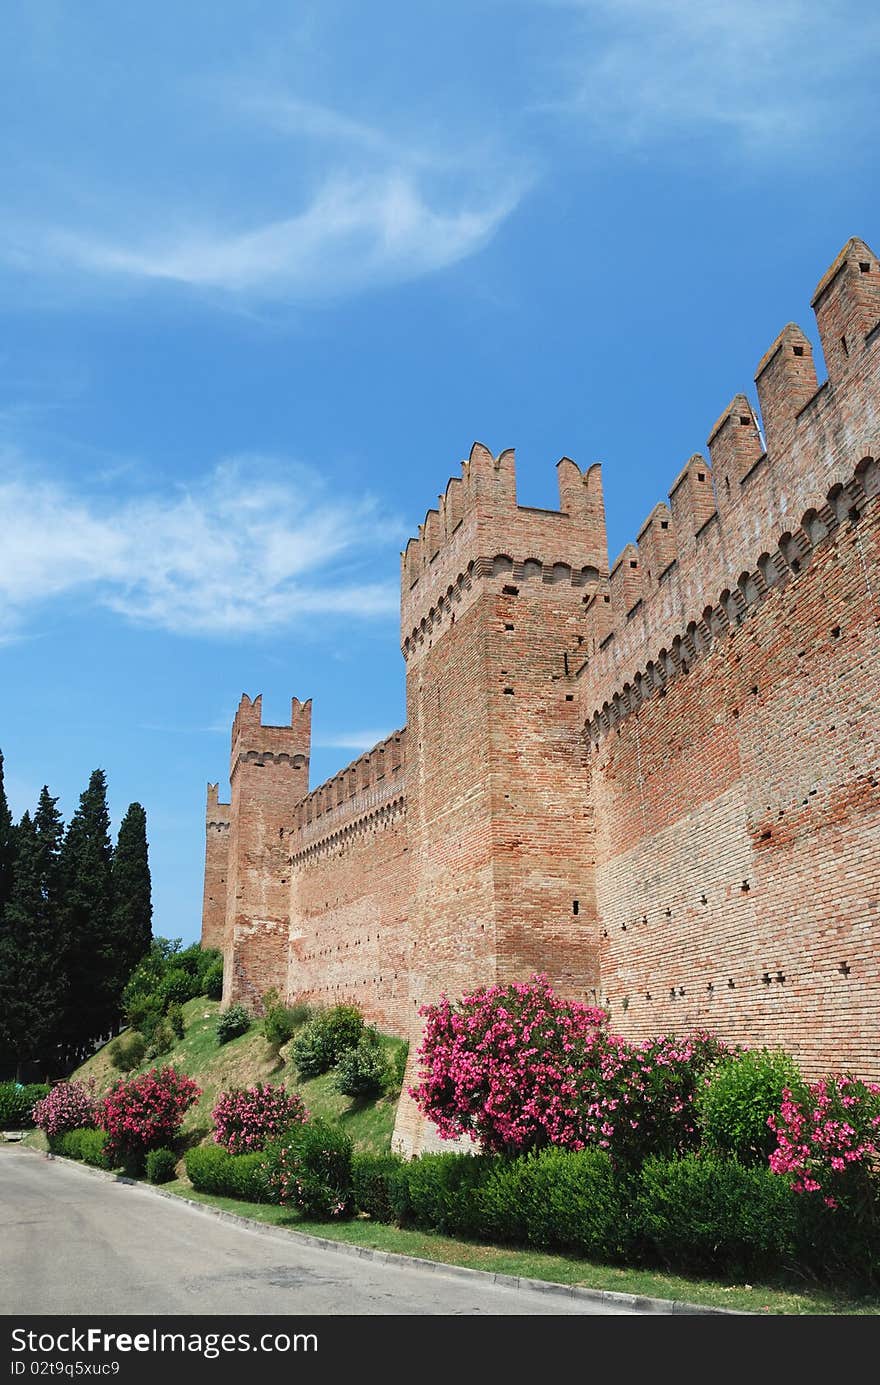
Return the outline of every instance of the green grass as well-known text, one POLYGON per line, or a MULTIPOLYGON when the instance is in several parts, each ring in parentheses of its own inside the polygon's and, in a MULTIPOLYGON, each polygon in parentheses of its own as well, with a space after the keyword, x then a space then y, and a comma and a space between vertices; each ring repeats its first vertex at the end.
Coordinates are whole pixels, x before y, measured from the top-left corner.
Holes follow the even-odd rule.
MULTIPOLYGON (((203 1094, 186 1115, 182 1133, 187 1147, 211 1138, 211 1110, 221 1092, 236 1086, 247 1086, 260 1081, 284 1085, 290 1091, 298 1091, 310 1113, 337 1123, 347 1131, 359 1151, 379 1153, 389 1150, 396 1110, 397 1094, 375 1100, 350 1099, 334 1091, 332 1072, 302 1081, 283 1047, 278 1054, 267 1042, 255 1023, 247 1033, 221 1045, 215 1034, 220 1003, 200 997, 184 1005, 185 1036, 166 1054, 145 1062, 126 1077, 158 1065, 172 1064, 196 1080, 203 1094)), ((110 1062, 113 1041, 97 1052, 72 1075, 79 1080, 94 1079, 97 1093, 102 1093, 121 1075, 110 1062)), ((391 1060, 405 1043, 399 1039, 383 1035, 383 1044, 391 1060)))
POLYGON ((246 1202, 195 1192, 184 1179, 164 1185, 164 1191, 237 1214, 251 1220, 366 1247, 489 1272, 537 1279, 588 1288, 670 1299, 764 1315, 874 1315, 880 1313, 880 1300, 874 1297, 854 1299, 830 1290, 780 1284, 740 1284, 692 1278, 658 1271, 605 1265, 572 1257, 459 1241, 438 1234, 378 1224, 364 1218, 337 1223, 303 1221, 295 1211, 276 1206, 246 1202))

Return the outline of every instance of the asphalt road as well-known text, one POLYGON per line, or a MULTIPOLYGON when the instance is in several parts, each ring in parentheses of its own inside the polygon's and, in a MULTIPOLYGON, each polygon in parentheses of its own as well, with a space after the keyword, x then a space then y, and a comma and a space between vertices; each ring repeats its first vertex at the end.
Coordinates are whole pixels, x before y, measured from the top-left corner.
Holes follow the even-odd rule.
POLYGON ((98 1179, 72 1166, 8 1146, 0 1149, 0 1314, 214 1314, 493 1315, 568 1315, 628 1313, 627 1307, 574 1299, 423 1269, 358 1258, 313 1246, 290 1235, 289 1241, 218 1220, 140 1187, 98 1179))

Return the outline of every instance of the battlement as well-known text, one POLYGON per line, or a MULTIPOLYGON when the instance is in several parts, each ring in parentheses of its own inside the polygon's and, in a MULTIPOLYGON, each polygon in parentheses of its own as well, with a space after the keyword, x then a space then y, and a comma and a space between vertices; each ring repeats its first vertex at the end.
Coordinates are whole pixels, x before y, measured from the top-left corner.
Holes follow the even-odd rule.
POLYGON ((810 341, 797 325, 789 322, 760 360, 755 377, 762 422, 745 393, 737 393, 716 421, 708 436, 709 462, 699 453, 691 457, 672 485, 668 504, 658 504, 610 569, 609 602, 603 612, 595 605, 587 612, 585 658, 576 670, 587 714, 593 717, 650 664, 665 663, 674 640, 691 640, 701 623, 708 629, 710 612, 761 588, 761 573, 772 573, 801 549, 807 554, 818 532, 816 517, 839 505, 852 509, 858 476, 878 455, 877 383, 880 365, 880 265, 864 242, 850 239, 820 283, 813 300, 829 374, 825 384, 818 383, 810 341))
POLYGON ((418 633, 449 601, 458 601, 473 588, 474 579, 497 574, 503 564, 532 573, 569 571, 592 581, 608 575, 608 563, 601 467, 595 463, 584 472, 567 456, 557 463, 560 510, 551 510, 519 505, 516 498, 515 454, 510 448, 495 456, 482 444, 474 443, 468 461, 462 463, 462 475, 451 479, 437 509, 429 509, 417 535, 410 539, 401 557, 401 630, 405 656, 418 639, 418 633))
POLYGON ((303 702, 294 696, 291 701, 290 726, 265 725, 262 721, 262 694, 253 699, 243 693, 233 721, 231 740, 231 775, 239 763, 288 764, 299 769, 309 766, 312 699, 303 702))
POLYGON ((219 783, 209 783, 207 787, 206 810, 206 827, 209 829, 213 828, 221 831, 228 830, 230 820, 231 804, 219 802, 219 783))
POLYGON ((293 828, 300 837, 300 846, 310 842, 402 792, 406 759, 406 728, 394 732, 305 796, 295 809, 293 828))

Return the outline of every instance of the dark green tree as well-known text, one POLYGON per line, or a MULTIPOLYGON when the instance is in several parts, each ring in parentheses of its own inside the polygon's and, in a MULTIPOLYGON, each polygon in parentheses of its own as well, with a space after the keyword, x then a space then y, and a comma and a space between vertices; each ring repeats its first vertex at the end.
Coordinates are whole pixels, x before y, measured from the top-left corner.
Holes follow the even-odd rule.
POLYGON ((120 825, 112 863, 113 913, 115 943, 119 969, 120 994, 134 969, 149 950, 152 936, 151 880, 148 859, 145 809, 136 801, 130 805, 120 825))
POLYGON ((61 871, 64 894, 63 923, 69 1001, 63 1028, 66 1047, 70 1056, 85 1053, 97 1038, 109 1032, 118 1021, 121 989, 120 968, 115 945, 112 882, 112 850, 104 771, 94 770, 67 829, 61 855, 61 871))
POLYGON ((5 905, 11 891, 15 852, 15 830, 5 794, 3 767, 3 755, 0 751, 0 920, 2 920, 5 905))
POLYGON ((39 1059, 50 1070, 57 1049, 66 988, 63 939, 60 929, 60 850, 64 827, 56 803, 44 785, 34 819, 26 812, 16 832, 16 869, 0 933, 0 1043, 18 1067, 24 1060, 39 1059))

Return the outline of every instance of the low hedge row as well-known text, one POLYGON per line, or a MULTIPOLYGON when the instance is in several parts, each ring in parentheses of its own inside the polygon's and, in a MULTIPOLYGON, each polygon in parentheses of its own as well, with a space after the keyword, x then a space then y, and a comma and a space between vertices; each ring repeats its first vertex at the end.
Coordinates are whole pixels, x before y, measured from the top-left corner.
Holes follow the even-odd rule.
POLYGON ((108 1136, 104 1130, 92 1128, 79 1128, 55 1137, 49 1141, 52 1152, 103 1169, 110 1169, 112 1165, 106 1151, 108 1136))
POLYGON ((374 1218, 470 1239, 566 1252, 607 1262, 659 1264, 671 1270, 740 1276, 796 1269, 828 1280, 836 1276, 867 1285, 880 1284, 880 1204, 873 1192, 858 1208, 830 1210, 817 1198, 793 1193, 786 1179, 763 1167, 746 1167, 733 1160, 694 1155, 673 1159, 649 1158, 637 1172, 616 1173, 606 1152, 590 1150, 574 1153, 552 1148, 516 1159, 449 1153, 424 1155, 408 1163, 394 1156, 356 1156, 353 1173, 356 1207, 374 1218))
POLYGON ((33 1128, 34 1124, 32 1113, 34 1105, 48 1094, 50 1088, 45 1084, 33 1084, 21 1085, 12 1081, 0 1083, 0 1130, 16 1130, 33 1128))
POLYGON ((265 1157, 261 1152, 233 1155, 218 1145, 207 1145, 193 1148, 186 1154, 185 1161, 187 1175, 193 1187, 198 1191, 254 1202, 267 1202, 272 1200, 264 1169, 265 1157))

